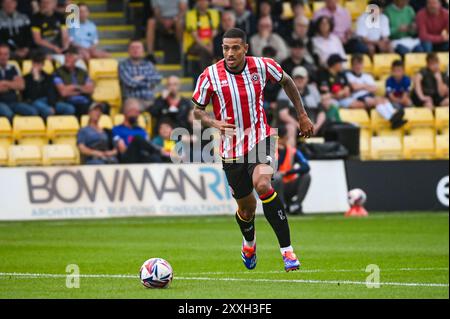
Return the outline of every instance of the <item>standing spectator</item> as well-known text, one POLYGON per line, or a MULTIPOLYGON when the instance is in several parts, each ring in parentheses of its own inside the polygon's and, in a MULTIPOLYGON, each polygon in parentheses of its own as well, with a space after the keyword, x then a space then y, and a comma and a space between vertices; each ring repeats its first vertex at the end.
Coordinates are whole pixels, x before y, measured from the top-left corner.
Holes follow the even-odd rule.
POLYGON ((425 52, 440 51, 449 51, 449 12, 442 7, 440 0, 427 0, 426 7, 420 10, 417 14, 416 21, 420 40, 425 52))
POLYGON ((152 2, 153 16, 147 20, 146 36, 147 50, 148 54, 154 54, 156 33, 158 36, 165 35, 174 36, 178 42, 181 42, 183 34, 183 20, 188 8, 187 0, 174 0, 170 1, 164 0, 153 0, 152 2))
POLYGON ((175 126, 188 129, 189 125, 188 120, 189 113, 191 109, 191 104, 189 100, 180 95, 180 78, 176 76, 168 76, 166 87, 161 96, 157 98, 153 107, 149 110, 152 116, 159 122, 165 118, 169 118, 175 126))
POLYGON ((112 131, 114 143, 118 153, 119 161, 122 163, 157 163, 162 161, 161 155, 169 155, 162 148, 150 142, 147 132, 142 128, 137 125, 138 118, 141 112, 140 101, 134 98, 129 98, 124 103, 124 120, 123 124, 114 127, 112 131))
POLYGON ((5 44, 0 44, 0 117, 7 117, 12 122, 13 118, 15 114, 24 115, 37 115, 37 111, 27 104, 19 102, 16 91, 22 91, 24 88, 24 81, 16 67, 8 63, 10 53, 9 46, 5 44))
POLYGON ((76 63, 79 58, 78 51, 75 47, 70 46, 64 53, 65 60, 64 65, 57 69, 54 74, 54 81, 60 101, 58 102, 64 102, 72 105, 75 109, 75 114, 79 119, 83 115, 88 113, 89 107, 92 101, 91 96, 94 90, 94 84, 88 75, 86 71, 76 66, 76 63))
POLYGON ((344 48, 341 41, 336 35, 332 33, 334 28, 334 24, 332 19, 327 16, 322 16, 318 18, 316 23, 317 27, 315 35, 312 40, 315 54, 318 56, 319 62, 322 66, 325 66, 329 57, 334 54, 340 55, 345 60, 346 54, 344 48))
POLYGON ((88 60, 92 58, 106 58, 110 56, 108 53, 97 48, 97 45, 99 41, 96 25, 89 19, 90 12, 88 7, 86 3, 78 3, 79 10, 80 24, 76 29, 75 27, 69 28, 69 35, 73 46, 77 47, 82 58, 88 63, 88 60))
POLYGON ((297 16, 293 21, 293 30, 289 37, 290 42, 297 40, 301 40, 306 48, 305 55, 306 60, 310 63, 314 64, 316 62, 313 56, 313 43, 308 35, 309 25, 309 20, 304 16, 297 16))
POLYGON ((315 76, 316 68, 312 63, 308 62, 305 56, 307 51, 302 40, 293 40, 290 44, 290 51, 291 55, 281 63, 281 66, 287 74, 291 75, 294 68, 298 66, 302 66, 306 69, 308 73, 308 77, 315 83, 315 76))
MULTIPOLYGON (((325 109, 321 102, 321 96, 318 90, 314 84, 308 84, 308 71, 302 66, 297 66, 292 73, 292 77, 299 92, 303 100, 307 114, 314 124, 314 135, 316 135, 321 129, 326 119, 325 109)), ((288 141, 290 145, 294 146, 296 145, 296 141, 298 126, 298 122, 296 112, 294 106, 287 95, 284 90, 280 90, 277 100, 278 106, 278 116, 280 121, 285 125, 288 132, 288 141)))
POLYGON ((214 59, 219 60, 223 58, 222 39, 225 32, 235 27, 236 25, 236 17, 234 12, 230 10, 227 10, 222 13, 221 22, 221 28, 219 33, 215 36, 214 41, 214 59))
POLYGON ((267 16, 260 19, 258 23, 258 33, 253 35, 250 39, 250 45, 251 51, 254 56, 263 56, 262 52, 264 48, 270 46, 276 50, 276 55, 274 58, 279 64, 289 56, 289 50, 283 38, 277 34, 273 32, 272 23, 271 18, 267 16))
POLYGON ((130 98, 136 98, 140 100, 140 105, 145 109, 149 108, 154 103, 154 91, 155 87, 161 80, 162 76, 157 71, 153 63, 145 59, 144 58, 144 47, 141 41, 137 40, 133 40, 129 43, 128 50, 129 58, 119 63, 119 76, 123 89, 123 95, 125 99, 130 98))
POLYGON ((384 13, 385 13, 389 20, 390 26, 390 38, 392 41, 391 45, 396 52, 402 55, 412 51, 415 52, 422 52, 423 48, 420 44, 420 40, 416 36, 416 32, 415 13, 412 7, 408 5, 408 0, 394 0, 391 4, 387 6, 384 13))
POLYGON ((391 70, 391 75, 386 81, 386 94, 389 99, 397 108, 401 108, 410 107, 412 104, 410 97, 411 79, 405 75, 404 64, 401 60, 396 60, 392 63, 391 70))
POLYGON ((379 0, 374 1, 370 1, 368 5, 374 5, 378 6, 379 10, 377 18, 377 23, 379 24, 375 27, 366 22, 369 20, 372 13, 368 12, 363 13, 357 20, 356 25, 356 35, 360 37, 366 46, 367 46, 369 55, 372 56, 376 53, 384 53, 392 51, 390 42, 389 37, 390 35, 389 20, 385 14, 383 14, 381 5, 379 0))
POLYGON ((24 102, 32 106, 37 111, 39 115, 45 119, 49 116, 54 114, 63 115, 71 115, 75 114, 75 109, 73 105, 62 102, 56 102, 56 92, 52 76, 43 71, 45 59, 45 54, 38 51, 32 54, 32 65, 31 72, 24 77, 25 83, 25 89, 22 94, 24 102))
POLYGON ((449 89, 444 80, 445 76, 440 72, 439 59, 436 53, 428 53, 426 59, 427 65, 416 74, 413 79, 414 86, 411 98, 415 106, 423 106, 432 109, 436 106, 449 106, 449 89))
POLYGON ((89 116, 88 125, 80 129, 77 136, 77 144, 83 159, 83 164, 113 164, 118 162, 117 157, 117 150, 114 148, 111 130, 101 128, 99 125, 99 121, 102 114, 102 105, 98 103, 93 103, 89 108, 89 116))
POLYGON ((70 41, 67 29, 65 25, 65 17, 56 11, 56 0, 40 0, 40 11, 32 17, 32 34, 35 44, 42 49, 45 53, 50 55, 55 54, 61 54, 64 50, 68 48, 70 41))
POLYGON ((247 10, 246 5, 246 0, 232 0, 232 9, 236 15, 236 27, 246 32, 248 39, 257 32, 256 31, 257 20, 253 13, 249 10, 247 10))
POLYGON ((209 8, 209 0, 197 0, 195 9, 188 11, 186 17, 186 30, 191 36, 193 40, 192 44, 188 45, 187 53, 199 57, 200 68, 203 69, 212 64, 214 52, 213 41, 214 37, 217 35, 220 21, 219 10, 209 8))
POLYGON ((300 150, 288 143, 288 132, 284 126, 280 126, 278 129, 278 147, 277 151, 278 171, 274 175, 274 188, 279 195, 283 203, 285 203, 287 210, 291 214, 303 214, 302 203, 305 198, 311 183, 310 168, 309 164, 307 160, 300 150))
POLYGON ((29 53, 29 48, 32 43, 31 32, 31 23, 29 17, 24 14, 20 13, 16 10, 17 6, 17 0, 3 0, 0 12, 0 43, 9 44, 12 59, 19 60, 25 59, 29 53))
MULTIPOLYGON (((347 9, 343 8, 342 6, 338 5, 338 0, 325 0, 325 6, 319 10, 315 12, 313 18, 316 23, 319 24, 321 23, 317 20, 321 17, 325 16, 330 18, 333 22, 334 27, 332 29, 332 33, 337 36, 345 47, 347 52, 354 53, 367 53, 367 48, 362 41, 357 38, 353 37, 351 16, 347 9)), ((318 27, 320 28, 320 24, 318 27)))

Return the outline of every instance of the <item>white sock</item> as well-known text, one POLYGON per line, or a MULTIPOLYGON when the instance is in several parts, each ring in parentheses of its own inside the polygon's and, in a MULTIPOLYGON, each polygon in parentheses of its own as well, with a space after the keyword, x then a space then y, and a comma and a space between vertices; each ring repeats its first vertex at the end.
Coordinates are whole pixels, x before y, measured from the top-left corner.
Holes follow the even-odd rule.
POLYGON ((396 111, 396 110, 390 102, 385 102, 387 103, 379 104, 376 107, 376 109, 381 116, 387 120, 389 120, 396 111))
POLYGON ((293 252, 293 247, 291 246, 286 247, 280 248, 281 253, 283 256, 285 252, 290 251, 288 252, 293 252))
POLYGON ((248 241, 246 240, 245 239, 244 237, 244 245, 249 247, 253 247, 255 245, 256 241, 256 235, 252 241, 248 241))

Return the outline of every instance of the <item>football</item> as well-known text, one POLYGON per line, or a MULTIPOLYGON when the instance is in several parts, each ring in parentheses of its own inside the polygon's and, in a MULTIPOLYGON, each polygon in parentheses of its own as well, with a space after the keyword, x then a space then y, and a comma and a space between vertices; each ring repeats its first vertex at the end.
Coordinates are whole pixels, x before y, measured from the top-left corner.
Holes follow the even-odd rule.
POLYGON ((151 258, 144 262, 140 269, 140 279, 142 284, 147 288, 168 288, 173 278, 173 271, 171 265, 165 260, 161 258, 151 258))
POLYGON ((351 190, 348 193, 348 202, 350 206, 363 206, 366 201, 367 197, 365 192, 362 189, 356 188, 351 190))

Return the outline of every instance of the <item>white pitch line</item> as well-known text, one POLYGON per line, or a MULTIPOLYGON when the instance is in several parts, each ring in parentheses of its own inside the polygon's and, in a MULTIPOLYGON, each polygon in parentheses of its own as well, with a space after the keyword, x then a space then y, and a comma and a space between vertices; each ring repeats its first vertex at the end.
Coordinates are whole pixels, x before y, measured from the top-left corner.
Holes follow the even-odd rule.
MULTIPOLYGON (((232 281, 255 282, 284 283, 294 283, 317 284, 334 284, 332 285, 340 284, 367 285, 366 281, 330 280, 315 280, 293 279, 259 279, 237 278, 223 278, 201 277, 190 277, 174 276, 175 280, 186 280, 209 281, 232 281)), ((62 274, 27 273, 9 273, 1 272, 0 277, 6 277, 39 278, 64 278, 68 275, 62 274)), ((425 283, 403 282, 380 282, 380 286, 397 286, 420 287, 449 287, 449 283, 425 283)), ((138 279, 138 275, 104 274, 79 274, 80 278, 127 278, 138 279)))

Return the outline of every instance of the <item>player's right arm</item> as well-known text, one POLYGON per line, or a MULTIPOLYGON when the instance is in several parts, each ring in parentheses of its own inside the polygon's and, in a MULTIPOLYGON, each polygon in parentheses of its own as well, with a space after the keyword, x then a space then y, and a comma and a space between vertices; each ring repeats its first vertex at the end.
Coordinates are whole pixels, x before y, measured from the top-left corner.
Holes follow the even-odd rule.
POLYGON ((199 77, 192 97, 192 101, 195 105, 194 112, 194 117, 198 120, 200 120, 202 125, 209 127, 217 128, 222 134, 230 135, 234 134, 235 124, 226 122, 232 118, 226 118, 223 122, 212 118, 210 116, 206 111, 206 107, 209 103, 214 92, 213 87, 210 81, 207 68, 199 77))

